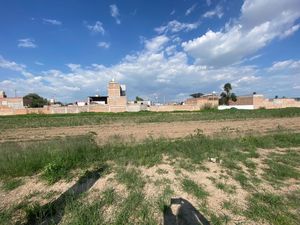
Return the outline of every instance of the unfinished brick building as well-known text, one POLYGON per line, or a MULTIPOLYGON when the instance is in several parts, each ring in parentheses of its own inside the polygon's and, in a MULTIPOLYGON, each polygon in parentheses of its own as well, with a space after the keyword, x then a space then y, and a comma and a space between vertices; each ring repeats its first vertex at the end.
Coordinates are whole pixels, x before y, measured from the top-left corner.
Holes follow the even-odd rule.
POLYGON ((230 101, 229 102, 229 106, 219 106, 219 109, 235 108, 246 109, 258 109, 262 108, 269 109, 281 108, 294 107, 300 107, 300 101, 296 99, 292 98, 285 98, 269 99, 260 94, 254 94, 252 95, 242 96, 238 96, 236 102, 230 101))
POLYGON ((186 105, 194 105, 199 107, 199 109, 201 109, 207 107, 217 107, 219 103, 219 97, 215 94, 211 93, 213 94, 208 94, 202 95, 198 97, 188 98, 185 102, 186 105))
POLYGON ((107 103, 109 106, 111 112, 123 112, 127 110, 127 102, 126 91, 126 87, 125 85, 121 85, 118 83, 114 81, 114 79, 108 83, 108 96, 107 103))
POLYGON ((0 91, 0 108, 4 109, 8 108, 7 109, 11 108, 14 109, 20 109, 24 108, 23 103, 23 98, 21 97, 7 97, 4 91, 0 91))

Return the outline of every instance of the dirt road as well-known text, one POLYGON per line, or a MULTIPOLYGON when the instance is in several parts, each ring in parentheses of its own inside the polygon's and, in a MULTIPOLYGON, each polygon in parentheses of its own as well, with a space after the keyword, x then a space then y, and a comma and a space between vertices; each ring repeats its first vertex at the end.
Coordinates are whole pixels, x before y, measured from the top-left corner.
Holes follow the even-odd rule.
POLYGON ((287 129, 293 131, 300 131, 300 117, 295 117, 293 118, 282 118, 260 119, 239 120, 229 121, 231 120, 219 121, 190 121, 186 122, 156 123, 144 123, 140 124, 130 123, 121 123, 100 125, 88 126, 64 127, 29 128, 9 129, 1 133, 0 138, 0 142, 11 141, 40 140, 63 136, 68 136, 83 135, 91 132, 97 135, 97 139, 99 143, 108 141, 112 137, 116 137, 124 139, 134 138, 136 140, 141 140, 151 136, 151 137, 156 138, 160 137, 173 138, 185 137, 185 136, 196 133, 198 128, 200 130, 205 134, 210 135, 222 132, 229 132, 236 135, 248 133, 266 133, 274 130, 283 129, 287 129))

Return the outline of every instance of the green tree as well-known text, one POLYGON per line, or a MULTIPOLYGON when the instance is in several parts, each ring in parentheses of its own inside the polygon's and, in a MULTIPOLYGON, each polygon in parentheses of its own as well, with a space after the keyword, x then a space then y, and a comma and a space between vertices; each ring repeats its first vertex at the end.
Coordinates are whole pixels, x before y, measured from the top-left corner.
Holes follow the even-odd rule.
POLYGON ((144 99, 138 96, 136 96, 136 101, 144 101, 144 99))
POLYGON ((230 83, 226 83, 223 88, 225 90, 221 93, 220 97, 221 95, 220 103, 224 105, 225 103, 225 105, 229 105, 229 101, 231 100, 235 102, 236 100, 237 102, 237 97, 234 92, 233 94, 232 91, 232 87, 230 83))
POLYGON ((43 105, 48 105, 48 103, 47 99, 44 98, 35 93, 30 93, 23 97, 24 105, 31 108, 37 108, 45 106, 43 105))

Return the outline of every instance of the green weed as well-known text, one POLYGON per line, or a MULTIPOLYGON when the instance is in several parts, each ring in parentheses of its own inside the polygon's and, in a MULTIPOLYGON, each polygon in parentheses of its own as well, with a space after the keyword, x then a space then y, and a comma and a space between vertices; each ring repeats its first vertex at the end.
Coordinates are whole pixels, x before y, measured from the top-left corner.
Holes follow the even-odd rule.
POLYGON ((208 194, 204 189, 204 188, 200 186, 193 181, 189 179, 184 179, 182 182, 182 187, 184 191, 193 195, 199 199, 205 199, 208 195, 208 194))
POLYGON ((24 184, 23 180, 21 179, 9 179, 11 180, 4 181, 4 184, 3 182, 2 188, 6 191, 10 191, 15 189, 20 186, 24 184))
POLYGON ((269 193, 256 193, 250 196, 248 209, 245 212, 245 216, 255 221, 259 221, 259 220, 267 222, 271 224, 278 225, 283 225, 281 224, 290 225, 294 225, 298 224, 299 220, 298 220, 296 215, 292 214, 289 209, 288 205, 285 199, 281 196, 269 193))

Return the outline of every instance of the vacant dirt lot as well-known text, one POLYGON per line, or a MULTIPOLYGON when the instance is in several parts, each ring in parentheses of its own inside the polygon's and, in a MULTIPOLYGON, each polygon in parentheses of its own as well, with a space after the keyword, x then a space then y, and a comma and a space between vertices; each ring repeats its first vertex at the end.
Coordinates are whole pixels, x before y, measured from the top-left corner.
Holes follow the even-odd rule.
POLYGON ((55 224, 109 224, 113 225, 130 224, 169 225, 168 220, 179 213, 178 204, 172 204, 172 199, 184 199, 194 206, 211 224, 252 224, 297 225, 299 220, 300 184, 300 116, 291 118, 262 118, 250 119, 159 122, 149 122, 141 123, 129 121, 121 121, 98 125, 3 129, 0 135, 0 224, 46 224, 51 221, 55 224), (49 218, 44 215, 52 215, 52 209, 58 212, 49 218), (142 141, 150 136, 154 139, 142 141), (205 134, 189 136, 196 133, 205 134), (123 145, 123 141, 131 143, 123 145))
POLYGON ((14 141, 37 140, 49 139, 54 137, 82 135, 90 133, 97 135, 97 140, 99 143, 107 141, 111 137, 116 137, 124 140, 128 140, 132 139, 137 140, 142 140, 148 137, 159 138, 157 137, 176 138, 185 137, 185 136, 196 133, 198 131, 202 132, 207 135, 213 135, 222 132, 229 132, 236 135, 263 133, 267 133, 274 130, 287 129, 290 131, 300 131, 300 117, 295 117, 293 118, 281 118, 259 119, 237 120, 209 121, 166 122, 144 123, 120 123, 100 125, 85 126, 67 127, 23 128, 13 129, 9 129, 1 133, 0 138, 0 142, 4 142, 9 140, 14 141))

